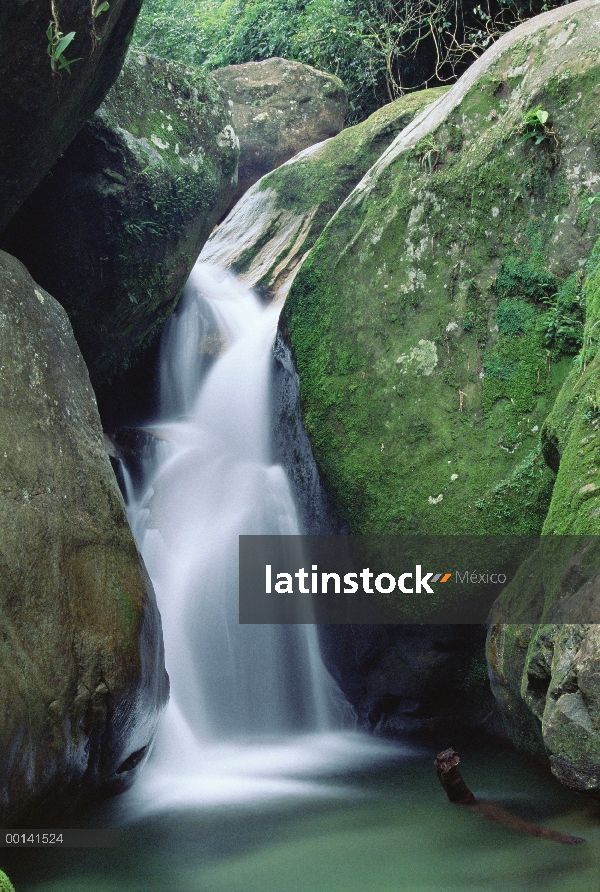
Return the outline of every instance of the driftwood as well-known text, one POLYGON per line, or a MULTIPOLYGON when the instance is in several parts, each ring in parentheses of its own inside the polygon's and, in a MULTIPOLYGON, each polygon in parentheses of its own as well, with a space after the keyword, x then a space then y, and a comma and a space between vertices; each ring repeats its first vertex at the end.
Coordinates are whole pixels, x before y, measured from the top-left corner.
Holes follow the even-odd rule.
POLYGON ((524 820, 507 811, 503 808, 486 800, 477 800, 462 777, 458 769, 460 761, 458 754, 451 748, 439 753, 434 763, 439 779, 450 801, 459 804, 468 806, 487 820, 518 830, 532 836, 548 839, 565 844, 578 844, 586 842, 583 838, 569 835, 524 820))

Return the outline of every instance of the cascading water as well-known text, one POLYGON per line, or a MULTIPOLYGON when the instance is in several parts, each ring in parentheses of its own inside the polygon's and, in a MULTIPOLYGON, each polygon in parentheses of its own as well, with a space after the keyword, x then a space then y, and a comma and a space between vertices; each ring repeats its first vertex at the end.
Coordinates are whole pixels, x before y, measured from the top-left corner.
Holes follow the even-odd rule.
POLYGON ((321 663, 315 626, 239 626, 238 621, 238 535, 243 534, 294 534, 299 532, 293 500, 283 467, 271 464, 269 388, 272 346, 280 307, 265 307, 230 274, 199 261, 191 276, 179 311, 170 321, 163 340, 161 374, 161 421, 151 429, 160 444, 147 466, 147 485, 139 500, 129 500, 133 528, 156 590, 163 620, 167 666, 171 681, 171 699, 140 794, 149 793, 154 805, 185 801, 201 802, 212 797, 238 798, 302 789, 289 775, 322 763, 372 754, 375 745, 331 733, 340 712, 340 695, 321 663), (309 742, 297 736, 313 732, 309 742))
POLYGON ((469 781, 487 798, 521 803, 525 816, 538 821, 541 814, 564 832, 585 833, 587 846, 556 846, 480 820, 470 809, 451 809, 435 778, 432 763, 436 750, 422 751, 380 742, 359 733, 335 730, 330 682, 318 659, 313 627, 237 627, 237 537, 239 532, 293 532, 298 528, 284 473, 269 463, 268 368, 277 310, 264 310, 228 276, 201 266, 196 268, 181 310, 169 326, 164 341, 162 421, 153 428, 160 447, 148 462, 146 484, 138 499, 129 485, 131 517, 156 587, 165 627, 166 651, 173 692, 153 753, 133 791, 92 814, 92 825, 123 827, 122 845, 112 848, 8 851, 10 874, 20 892, 267 892, 388 892, 402 888, 423 892, 465 892, 465 888, 509 892, 582 892, 597 888, 600 842, 597 816, 578 794, 551 786, 508 751, 472 744, 467 755, 469 781), (381 766, 390 755, 394 765, 381 766))

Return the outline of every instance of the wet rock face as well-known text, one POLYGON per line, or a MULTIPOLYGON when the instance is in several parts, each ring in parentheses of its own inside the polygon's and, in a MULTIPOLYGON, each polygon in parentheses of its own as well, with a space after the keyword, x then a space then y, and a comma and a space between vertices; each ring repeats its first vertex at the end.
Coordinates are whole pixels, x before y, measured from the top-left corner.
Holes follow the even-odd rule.
POLYGON ((479 626, 332 626, 320 627, 321 648, 327 667, 356 711, 360 726, 384 736, 397 737, 436 733, 464 733, 465 729, 484 728, 493 733, 497 732, 497 710, 489 688, 483 650, 486 628, 479 626))
POLYGON ((331 511, 326 493, 320 479, 308 437, 302 423, 299 402, 299 382, 289 347, 278 332, 273 349, 272 378, 272 403, 273 459, 275 463, 281 463, 286 471, 291 485, 298 516, 299 529, 303 535, 336 535, 342 533, 331 511))
POLYGON ((13 220, 1 240, 2 246, 23 261, 34 277, 66 308, 95 389, 101 390, 113 376, 129 366, 140 351, 151 342, 174 307, 197 256, 235 189, 238 145, 225 98, 215 82, 203 73, 133 51, 104 103, 13 220))
POLYGON ((0 251, 0 349, 3 371, 0 429, 1 490, 0 495, 0 718, 0 823, 7 827, 23 821, 61 816, 79 804, 128 788, 147 753, 168 694, 160 620, 152 587, 133 541, 124 507, 104 446, 96 404, 85 366, 65 312, 48 293, 36 284, 19 261, 0 251))
POLYGON ((547 757, 554 775, 564 784, 580 791, 600 791, 600 675, 599 665, 600 641, 600 627, 596 625, 542 623, 538 625, 493 625, 488 636, 487 652, 493 690, 500 705, 505 726, 511 739, 522 750, 547 757))
POLYGON ((98 107, 120 71, 142 0, 111 0, 109 9, 95 16, 100 0, 55 0, 53 17, 51 3, 22 2, 3 2, 0 9, 0 168, 0 231, 66 148, 89 117, 98 107), (46 33, 50 27, 55 39, 59 30, 63 35, 75 30, 75 37, 63 54, 65 61, 74 60, 68 71, 60 68, 61 61, 56 58, 53 70, 48 49, 53 43, 46 33))
POLYGON ((245 191, 262 176, 282 164, 303 149, 337 134, 342 130, 347 109, 347 97, 342 83, 337 77, 318 71, 310 66, 278 58, 230 66, 213 71, 212 75, 224 90, 231 105, 234 128, 240 139, 239 185, 228 207, 232 207, 245 191))
POLYGON ((243 283, 254 288, 268 300, 285 297, 306 256, 337 209, 384 150, 424 107, 444 94, 446 87, 418 92, 404 97, 378 110, 363 123, 346 129, 330 139, 309 147, 281 166, 264 177, 244 194, 229 215, 212 234, 203 251, 203 256, 209 262, 234 269, 243 283))

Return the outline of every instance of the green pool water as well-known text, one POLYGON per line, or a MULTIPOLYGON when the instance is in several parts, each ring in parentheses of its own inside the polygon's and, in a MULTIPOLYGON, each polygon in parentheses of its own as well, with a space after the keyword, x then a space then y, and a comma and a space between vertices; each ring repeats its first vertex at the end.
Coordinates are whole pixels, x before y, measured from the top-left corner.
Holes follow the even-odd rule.
POLYGON ((219 892, 493 892, 545 891, 600 892, 600 803, 567 790, 529 765, 508 749, 462 745, 462 773, 478 796, 497 802, 524 818, 586 838, 586 845, 568 846, 528 836, 482 820, 478 815, 447 802, 432 765, 435 748, 403 753, 384 767, 317 777, 322 788, 312 795, 161 812, 125 821, 123 802, 112 803, 78 821, 77 826, 123 826, 121 845, 115 849, 91 849, 2 851, 0 862, 13 881, 17 892, 219 892))

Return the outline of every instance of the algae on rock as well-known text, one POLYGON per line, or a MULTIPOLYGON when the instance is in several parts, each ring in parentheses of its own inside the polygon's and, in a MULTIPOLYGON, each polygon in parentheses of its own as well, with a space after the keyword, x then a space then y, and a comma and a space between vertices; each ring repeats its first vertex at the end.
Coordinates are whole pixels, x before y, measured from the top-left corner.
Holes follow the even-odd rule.
POLYGON ((101 389, 111 377, 128 366, 143 347, 150 343, 172 310, 198 254, 234 190, 239 149, 224 94, 210 76, 133 50, 107 99, 10 224, 1 244, 21 259, 37 281, 50 291, 67 310, 95 387, 101 389))
MULTIPOLYGON (((532 534, 563 528, 577 531, 577 515, 595 510, 595 483, 568 470, 568 421, 578 410, 563 389, 583 340, 594 342, 593 320, 583 327, 582 277, 597 236, 597 203, 591 201, 600 183, 600 61, 597 50, 600 3, 582 0, 527 22, 491 46, 452 89, 405 128, 364 177, 325 228, 300 268, 288 295, 279 330, 291 346, 299 374, 303 418, 327 493, 340 523, 351 533, 532 534), (548 112, 548 138, 523 141, 523 120, 537 106, 548 112), (570 415, 544 423, 557 398, 570 415), (573 514, 565 513, 574 493, 573 514)), ((500 629, 499 649, 514 629, 514 659, 503 662, 507 692, 499 698, 512 735, 522 748, 549 754, 555 773, 566 783, 586 789, 598 783, 591 766, 598 756, 595 707, 590 706, 599 647, 593 627, 581 627, 555 646, 582 676, 583 689, 564 690, 544 741, 540 720, 523 702, 521 682, 532 631, 524 624, 500 629)), ((388 695, 386 723, 403 722, 401 701, 407 678, 391 674, 380 693, 388 695)), ((550 646, 541 638, 537 663, 540 678, 529 685, 539 706, 552 700, 542 658, 550 646)), ((597 401, 593 387, 581 394, 588 427, 594 428, 597 401)), ((366 676, 341 678, 347 688, 365 686, 366 676)), ((581 381, 594 371, 591 350, 581 381)), ((526 596, 533 603, 540 592, 532 585, 526 596)))

